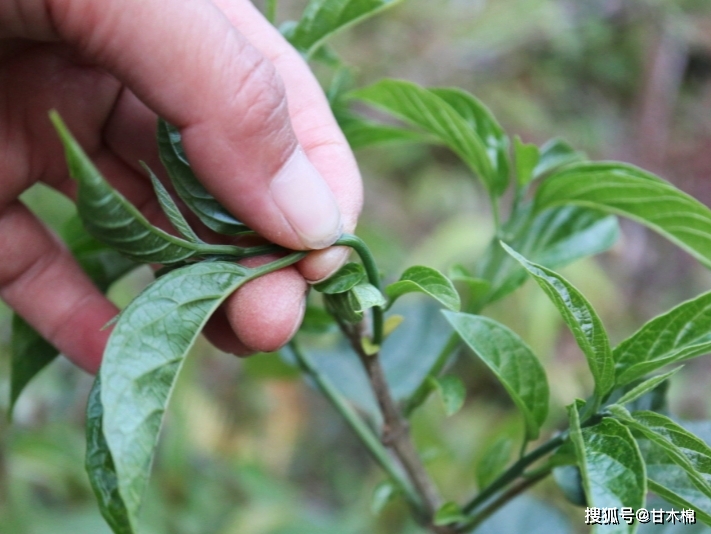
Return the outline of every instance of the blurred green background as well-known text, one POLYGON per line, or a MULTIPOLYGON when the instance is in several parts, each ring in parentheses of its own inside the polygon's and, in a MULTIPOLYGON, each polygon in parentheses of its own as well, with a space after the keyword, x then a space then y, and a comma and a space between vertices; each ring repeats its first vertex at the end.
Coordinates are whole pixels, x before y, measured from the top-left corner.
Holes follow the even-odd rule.
MULTIPOLYGON (((385 76, 403 78, 427 85, 458 86, 474 93, 489 106, 508 132, 536 144, 558 135, 596 159, 621 159, 654 171, 711 206, 711 2, 707 0, 409 0, 334 39, 333 46, 356 69, 358 86, 385 76)), ((167 417, 145 513, 148 534, 418 534, 401 503, 390 503, 378 514, 371 512, 373 490, 384 478, 330 406, 272 354, 241 360, 220 353, 201 340, 187 362, 167 417)), ((366 203, 359 232, 372 248, 388 279, 396 277, 405 266, 421 263, 445 270, 454 263, 472 264, 492 236, 486 197, 463 165, 447 150, 419 145, 396 145, 357 153, 365 183, 366 203)), ((0 534, 107 534, 83 470, 83 413, 91 379, 61 358, 44 371, 20 398, 12 425, 0 415, 0 534)), ((637 225, 624 221, 622 238, 610 252, 562 270, 593 302, 616 343, 654 315, 711 287, 711 275, 687 255, 637 225)), ((437 400, 431 398, 412 420, 416 441, 446 498, 461 500, 475 491, 474 465, 501 434, 519 438, 521 425, 503 389, 472 358, 463 357, 454 369, 468 386, 465 409, 447 420, 437 400)), ((543 293, 530 283, 487 311, 519 333, 544 361, 552 388, 551 430, 564 421, 563 406, 591 390, 583 358, 543 293)), ((481 528, 481 532, 585 532, 583 511, 568 504, 549 479, 481 528)), ((710 417, 711 359, 692 360, 674 379, 670 393, 671 412, 686 419, 702 421, 710 417)), ((23 198, 49 225, 57 227, 73 213, 70 202, 39 186, 23 198)), ((0 406, 4 414, 8 395, 10 311, 0 308, 0 406)), ((110 295, 124 305, 151 277, 143 268, 117 284, 110 295)), ((306 2, 292 1, 279 6, 279 21, 297 18, 306 2)), ((683 527, 679 532, 709 532, 701 527, 683 527)), ((664 526, 653 532, 673 532, 664 526)))

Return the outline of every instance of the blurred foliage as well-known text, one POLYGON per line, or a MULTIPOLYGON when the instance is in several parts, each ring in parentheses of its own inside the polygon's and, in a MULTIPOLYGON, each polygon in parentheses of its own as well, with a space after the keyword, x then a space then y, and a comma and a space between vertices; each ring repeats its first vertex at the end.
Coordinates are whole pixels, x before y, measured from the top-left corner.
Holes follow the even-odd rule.
MULTIPOLYGON (((428 85, 458 86, 472 92, 488 104, 508 131, 536 144, 558 135, 595 158, 623 159, 653 170, 709 205, 711 200, 711 8, 708 0, 410 0, 335 39, 333 46, 356 70, 357 87, 388 75, 428 85)), ((372 493, 383 478, 334 411, 274 354, 238 360, 199 342, 180 379, 161 443, 146 512, 148 534, 356 534, 363 533, 414 534, 419 532, 400 503, 387 504, 379 516, 369 513, 372 493)), ((482 252, 492 234, 484 194, 462 165, 446 150, 418 145, 394 145, 385 149, 367 149, 357 153, 365 181, 366 205, 358 233, 369 243, 389 282, 406 266, 421 263, 446 271, 454 263, 470 265, 482 252)), ((49 366, 20 398, 12 427, 0 417, 0 531, 4 534, 108 534, 83 471, 83 411, 91 380, 62 358, 49 366)), ((633 223, 624 223, 622 239, 610 253, 566 267, 563 274, 591 299, 616 343, 653 315, 710 287, 711 275, 686 255, 633 223)), ((476 464, 503 435, 519 439, 520 427, 505 392, 483 365, 472 358, 460 358, 449 371, 463 378, 469 392, 463 410, 446 420, 439 400, 431 398, 413 419, 413 433, 435 479, 456 498, 476 489, 476 464)), ((530 282, 488 311, 520 334, 543 359, 549 378, 553 407, 559 407, 590 390, 584 360, 545 295, 530 282)), ((550 479, 527 495, 516 500, 483 525, 480 532, 584 532, 582 511, 568 504, 550 479)), ((671 411, 690 420, 710 418, 711 360, 701 359, 689 363, 671 382, 671 411)), ((43 187, 29 190, 22 198, 51 227, 58 228, 73 214, 72 203, 43 187)), ((0 409, 6 407, 10 311, 0 308, 0 409)), ((118 304, 126 304, 151 275, 141 269, 112 288, 111 296, 118 304)), ((281 4, 278 20, 297 19, 304 1, 281 4)), ((548 431, 566 419, 561 409, 555 408, 548 431)), ((326 84, 328 74, 316 69, 326 84)))

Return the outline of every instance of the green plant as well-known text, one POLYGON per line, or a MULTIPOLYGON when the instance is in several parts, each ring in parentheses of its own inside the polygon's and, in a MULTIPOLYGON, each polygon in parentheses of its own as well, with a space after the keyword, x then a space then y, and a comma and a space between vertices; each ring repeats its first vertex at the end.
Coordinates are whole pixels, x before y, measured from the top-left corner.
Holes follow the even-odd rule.
MULTIPOLYGON (((513 146, 490 112, 474 97, 457 89, 429 89, 398 80, 384 80, 358 91, 348 88, 348 70, 323 40, 341 28, 395 2, 382 1, 311 1, 301 22, 283 27, 283 31, 306 56, 334 68, 329 94, 335 112, 354 147, 387 142, 418 140, 446 145, 463 160, 489 193, 496 231, 485 254, 472 269, 454 268, 450 279, 463 284, 461 296, 447 276, 422 265, 407 269, 397 282, 382 288, 377 266, 362 240, 346 235, 338 243, 353 247, 363 263, 349 263, 330 279, 314 286, 322 298, 314 299, 299 336, 284 351, 283 357, 304 372, 342 415, 389 478, 381 493, 404 498, 420 523, 434 533, 469 532, 511 498, 555 471, 581 483, 588 506, 641 508, 648 488, 679 507, 695 509, 700 520, 711 523, 710 447, 661 412, 639 409, 646 399, 660 395, 673 371, 648 377, 663 367, 707 353, 711 348, 708 318, 711 297, 706 293, 649 322, 613 349, 601 321, 585 296, 552 269, 607 249, 617 240, 617 215, 637 220, 680 246, 707 266, 711 264, 711 210, 659 178, 627 164, 591 162, 560 140, 538 147, 514 139, 513 146), (498 378, 523 416, 524 433, 518 458, 510 464, 510 454, 486 458, 478 475, 481 491, 468 500, 443 503, 409 435, 407 418, 435 391, 442 397, 448 415, 458 411, 466 392, 457 376, 443 374, 464 343, 498 378), (589 397, 569 405, 570 427, 538 442, 550 406, 546 371, 532 350, 509 328, 481 314, 484 309, 521 285, 530 275, 560 312, 587 361, 595 386, 589 397), (411 292, 424 292, 446 309, 444 316, 454 332, 426 362, 415 352, 393 345, 396 334, 412 327, 413 318, 387 314, 400 297, 411 292), (365 371, 375 403, 350 394, 303 345, 308 332, 338 329, 365 371), (369 103, 403 122, 396 127, 361 117, 349 106, 353 100, 369 103), (401 368, 396 381, 393 365, 409 366, 407 380, 401 368)), ((184 357, 205 322, 224 298, 245 282, 301 259, 303 253, 289 253, 273 246, 243 247, 209 245, 197 237, 164 187, 151 175, 161 207, 181 238, 155 228, 102 179, 56 115, 52 116, 66 148, 71 173, 79 183, 78 212, 89 235, 74 221, 65 233, 71 248, 98 285, 105 288, 139 261, 164 264, 157 279, 119 315, 87 411, 87 468, 104 516, 115 532, 137 532, 139 512, 164 411, 184 357), (284 258, 252 270, 234 263, 238 259, 268 252, 285 252, 284 258)), ((182 151, 179 133, 162 121, 157 131, 162 160, 181 199, 209 229, 230 235, 250 233, 199 186, 182 151)), ((17 318, 14 331, 13 397, 56 352, 17 318)), ((617 530, 631 532, 636 527, 623 524, 617 530)))

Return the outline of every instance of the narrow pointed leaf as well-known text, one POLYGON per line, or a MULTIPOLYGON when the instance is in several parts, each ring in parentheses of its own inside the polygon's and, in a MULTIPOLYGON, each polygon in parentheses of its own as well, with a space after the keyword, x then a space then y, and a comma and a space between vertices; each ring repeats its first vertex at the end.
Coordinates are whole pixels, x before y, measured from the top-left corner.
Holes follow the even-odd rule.
POLYGON ((614 363, 607 334, 601 321, 592 306, 582 294, 563 277, 551 270, 529 261, 502 242, 502 247, 526 269, 551 300, 558 310, 573 334, 579 347, 583 351, 595 381, 595 390, 599 399, 608 393, 614 384, 614 363))
POLYGON ((295 26, 285 33, 292 46, 309 57, 327 39, 334 34, 379 12, 398 3, 401 0, 311 0, 306 7, 302 17, 295 26))
POLYGON ((429 267, 419 266, 414 266, 405 270, 398 281, 386 287, 385 292, 389 299, 389 307, 401 296, 408 293, 417 292, 423 293, 428 295, 435 299, 452 311, 459 311, 461 305, 459 295, 450 280, 437 270, 429 267))
POLYGON ((134 531, 129 520, 127 510, 118 489, 118 482, 113 460, 104 437, 102 424, 104 411, 101 402, 101 391, 100 378, 97 377, 89 395, 86 416, 86 470, 92 487, 98 501, 100 512, 115 534, 133 534, 134 531))
POLYGON ((509 179, 509 152, 510 142, 508 137, 491 112, 486 106, 471 94, 458 88, 431 88, 431 92, 439 97, 456 110, 459 114, 477 134, 485 146, 493 170, 494 192, 499 195, 506 190, 509 179))
POLYGON ((469 517, 463 513, 459 505, 454 502, 445 502, 436 512, 433 519, 433 523, 438 526, 450 525, 455 523, 468 521, 469 517))
POLYGON ((100 241, 112 247, 134 261, 142 262, 171 263, 185 260, 198 254, 195 245, 184 240, 171 235, 150 224, 144 216, 103 178, 68 130, 57 113, 53 112, 51 117, 64 145, 67 161, 71 175, 78 182, 77 205, 78 212, 88 232, 100 241))
POLYGON ((357 150, 371 146, 396 143, 432 142, 436 140, 420 132, 411 130, 400 127, 378 123, 356 115, 347 111, 339 111, 335 109, 334 113, 338 122, 352 149, 357 150))
POLYGON ((196 214, 203 224, 215 232, 227 235, 235 235, 251 231, 248 227, 239 221, 208 192, 195 176, 185 155, 181 142, 180 132, 161 118, 158 122, 158 132, 157 136, 160 158, 179 197, 185 202, 186 206, 196 214))
POLYGON ((613 354, 616 364, 617 384, 626 384, 668 364, 682 361, 711 352, 711 292, 707 292, 695 298, 682 303, 665 313, 651 320, 629 338, 625 340, 614 349, 613 354))
POLYGON ((576 150, 564 141, 557 138, 550 140, 540 147, 540 156, 538 161, 532 172, 532 179, 535 180, 544 177, 551 172, 573 163, 578 163, 586 160, 585 154, 576 150))
POLYGON ((536 206, 539 210, 562 204, 573 204, 602 210, 630 218, 656 231, 688 252, 706 266, 711 267, 711 210, 701 203, 664 180, 630 165, 600 162, 572 165, 549 176, 537 191, 536 206))
POLYGON ((706 486, 696 477, 692 475, 683 467, 661 446, 641 434, 637 434, 636 439, 645 462, 649 489, 672 504, 684 509, 694 509, 698 519, 711 526, 711 499, 707 494, 706 486))
POLYGON ((444 315, 462 339, 481 359, 491 370, 501 382, 524 417, 527 439, 532 440, 537 438, 548 413, 549 390, 545 372, 540 362, 521 338, 505 326, 491 319, 481 316, 443 311, 444 315))
POLYGON ((635 432, 647 465, 650 482, 650 489, 657 490, 652 483, 662 490, 657 493, 673 502, 685 507, 694 508, 704 522, 709 523, 711 519, 711 448, 703 441, 664 415, 648 411, 638 411, 630 414, 619 407, 615 412, 618 417, 635 432))
POLYGON ((652 377, 644 381, 630 390, 617 400, 618 404, 623 405, 637 400, 644 395, 655 389, 662 383, 678 372, 683 366, 679 366, 664 374, 652 377))
POLYGON ((172 271, 156 281, 125 308, 109 339, 104 355, 100 373, 102 381, 101 402, 104 408, 103 425, 105 438, 112 455, 118 479, 119 492, 126 506, 130 525, 135 529, 164 413, 178 373, 187 353, 210 316, 225 298, 246 282, 299 259, 304 254, 294 254, 270 264, 252 269, 229 262, 201 262, 172 271))
POLYGON ((432 91, 407 81, 386 79, 368 87, 355 91, 351 95, 377 107, 433 135, 462 158, 465 163, 480 177, 489 191, 496 194, 500 187, 497 171, 492 165, 487 146, 468 121, 452 106, 432 91))
POLYGON ((191 242, 196 243, 201 241, 189 225, 182 214, 167 190, 150 168, 144 162, 140 162, 148 174, 152 183, 161 208, 174 228, 186 239, 191 242))
MULTIPOLYGON (((587 499, 588 506, 599 508, 614 508, 631 507, 636 510, 644 506, 647 489, 645 466, 639 449, 629 430, 616 420, 607 418, 595 426, 581 429, 576 406, 570 406, 569 413, 571 423, 570 434, 575 450, 587 499)), ((623 520, 620 525, 611 525, 597 528, 597 532, 628 534, 636 532, 636 524, 628 525, 623 520)))
MULTIPOLYGON (((510 221, 504 226, 502 236, 507 244, 530 260, 549 268, 561 267, 581 258, 597 254, 609 249, 618 240, 619 232, 616 216, 606 216, 600 212, 574 206, 566 206, 549 209, 533 214, 530 206, 523 209, 510 221)), ((521 285, 526 280, 526 272, 520 264, 506 253, 495 239, 477 264, 475 275, 491 282, 491 287, 483 302, 490 303, 502 298, 521 285)))

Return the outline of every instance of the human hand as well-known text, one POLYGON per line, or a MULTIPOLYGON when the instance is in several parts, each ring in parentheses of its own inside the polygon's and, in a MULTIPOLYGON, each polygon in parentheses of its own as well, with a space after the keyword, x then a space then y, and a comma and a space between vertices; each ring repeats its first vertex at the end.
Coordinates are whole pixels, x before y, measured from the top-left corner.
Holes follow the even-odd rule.
MULTIPOLYGON (((159 170, 155 132, 157 114, 179 127, 194 170, 209 191, 237 217, 271 241, 292 249, 320 249, 332 244, 342 231, 353 231, 362 202, 360 176, 352 154, 331 113, 321 89, 302 58, 247 0, 188 0, 168 5, 160 0, 94 2, 90 0, 10 0, 0 5, 0 183, 0 296, 71 360, 90 372, 97 371, 109 332, 99 330, 118 311, 92 284, 62 244, 16 198, 38 180, 72 197, 76 189, 66 170, 62 149, 47 117, 48 109, 56 108, 107 179, 159 226, 160 214, 150 183, 138 163, 140 159, 159 170)), ((298 264, 251 282, 232 295, 205 331, 221 349, 242 355, 255 350, 273 350, 285 343, 297 328, 303 314, 307 281, 324 278, 346 260, 348 248, 332 247, 312 253, 298 264)))

